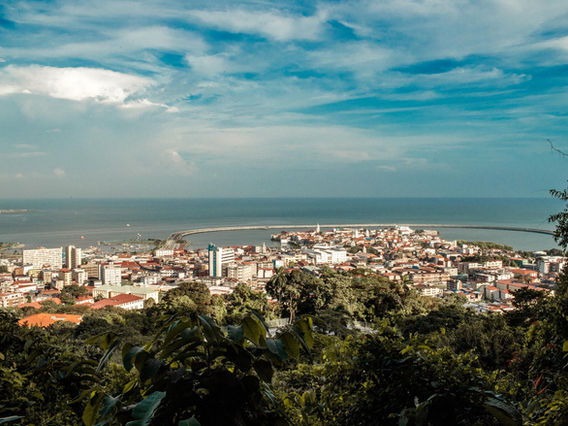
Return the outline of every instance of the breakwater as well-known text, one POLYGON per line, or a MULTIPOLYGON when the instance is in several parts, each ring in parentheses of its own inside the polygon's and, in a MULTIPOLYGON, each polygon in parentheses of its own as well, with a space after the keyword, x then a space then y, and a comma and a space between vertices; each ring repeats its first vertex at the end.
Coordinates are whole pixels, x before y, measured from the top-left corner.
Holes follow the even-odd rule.
MULTIPOLYGON (((524 232, 550 235, 554 235, 554 231, 538 228, 491 225, 455 224, 418 224, 386 223, 378 224, 320 224, 320 228, 390 228, 398 226, 405 226, 417 229, 448 228, 465 229, 499 230, 503 231, 524 232)), ((163 246, 165 248, 174 248, 177 242, 188 236, 198 234, 217 232, 252 230, 264 230, 277 229, 281 230, 292 229, 315 229, 316 225, 310 224, 308 225, 258 225, 236 226, 228 226, 201 228, 191 229, 172 233, 163 246)))

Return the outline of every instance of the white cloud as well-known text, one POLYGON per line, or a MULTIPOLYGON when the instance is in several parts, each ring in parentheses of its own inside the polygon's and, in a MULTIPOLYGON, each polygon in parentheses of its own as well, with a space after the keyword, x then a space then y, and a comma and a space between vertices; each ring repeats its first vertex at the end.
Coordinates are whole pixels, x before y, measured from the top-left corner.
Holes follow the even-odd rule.
POLYGON ((476 67, 459 67, 446 72, 434 74, 422 74, 411 77, 419 84, 426 85, 439 86, 443 84, 456 84, 460 85, 469 84, 481 84, 486 83, 498 86, 504 86, 512 84, 518 84, 531 78, 526 74, 506 73, 502 70, 494 67, 474 66, 476 67))
POLYGON ((121 73, 104 69, 80 67, 74 68, 69 67, 61 68, 36 65, 26 66, 16 66, 10 65, 0 69, 0 95, 5 95, 18 93, 44 95, 54 98, 78 101, 92 101, 107 104, 120 104, 128 107, 143 107, 156 106, 170 108, 162 103, 154 103, 144 98, 136 99, 131 98, 141 95, 150 86, 154 84, 153 80, 143 77, 121 73))
POLYGON ((320 38, 326 18, 325 14, 321 13, 311 16, 294 16, 281 14, 275 11, 263 12, 254 12, 241 9, 234 10, 214 11, 208 11, 202 10, 189 12, 189 16, 196 18, 203 23, 209 26, 237 33, 241 33, 258 34, 278 41, 297 40, 315 40, 320 38))
POLYGON ((33 144, 13 144, 13 146, 14 148, 26 150, 35 149, 37 148, 37 146, 33 144))
POLYGON ((162 103, 158 103, 152 102, 145 98, 141 99, 126 102, 121 105, 122 108, 129 109, 141 109, 149 107, 160 107, 166 109, 166 112, 170 112, 174 113, 179 111, 177 107, 172 107, 162 103))
POLYGON ((173 149, 167 149, 162 152, 162 162, 164 166, 164 170, 168 170, 172 173, 176 175, 185 176, 190 176, 194 174, 197 168, 195 163, 186 161, 179 152, 173 149))
POLYGON ((209 76, 219 74, 228 71, 226 61, 224 57, 220 55, 192 55, 188 54, 185 57, 187 63, 192 67, 193 71, 197 73, 202 75, 209 76))
POLYGON ((395 52, 379 44, 366 41, 359 42, 351 42, 332 45, 326 49, 321 49, 308 53, 308 58, 310 58, 313 68, 318 69, 324 68, 325 69, 346 70, 351 71, 363 77, 368 77, 371 75, 389 68, 394 65, 398 65, 403 62, 400 53, 395 52))
POLYGON ((178 129, 173 133, 167 133, 163 135, 164 144, 168 147, 166 158, 173 164, 186 162, 179 154, 180 152, 191 156, 198 163, 204 159, 213 161, 217 167, 233 164, 263 164, 266 168, 279 167, 284 162, 297 166, 329 168, 337 167, 338 164, 347 165, 369 162, 375 162, 381 165, 396 166, 397 164, 427 167, 425 160, 412 157, 410 153, 420 147, 429 146, 435 141, 438 150, 472 138, 457 138, 453 135, 436 134, 393 136, 375 130, 371 131, 336 125, 337 126, 276 126, 229 128, 199 128, 193 125, 182 131, 178 129))
POLYGON ((82 67, 74 68, 59 68, 35 65, 23 67, 9 65, 0 70, 0 79, 3 83, 0 87, 0 94, 19 93, 28 93, 45 95, 56 98, 78 101, 91 100, 104 103, 122 103, 131 95, 142 90, 152 84, 151 80, 142 77, 125 74, 103 69, 87 68, 82 67))
POLYGON ((27 152, 16 152, 4 153, 0 153, 0 158, 7 159, 15 159, 28 158, 41 157, 46 155, 46 153, 45 152, 35 151, 29 151, 27 152))
POLYGON ((61 178, 65 177, 66 174, 64 170, 60 168, 55 168, 53 171, 53 173, 56 177, 61 178))

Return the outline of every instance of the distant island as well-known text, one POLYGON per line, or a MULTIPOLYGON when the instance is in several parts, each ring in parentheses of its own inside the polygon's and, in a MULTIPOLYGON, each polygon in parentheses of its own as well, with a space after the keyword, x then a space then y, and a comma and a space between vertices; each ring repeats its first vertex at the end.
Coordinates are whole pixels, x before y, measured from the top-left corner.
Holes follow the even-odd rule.
POLYGON ((0 214, 13 214, 26 213, 30 211, 27 209, 0 209, 0 214))

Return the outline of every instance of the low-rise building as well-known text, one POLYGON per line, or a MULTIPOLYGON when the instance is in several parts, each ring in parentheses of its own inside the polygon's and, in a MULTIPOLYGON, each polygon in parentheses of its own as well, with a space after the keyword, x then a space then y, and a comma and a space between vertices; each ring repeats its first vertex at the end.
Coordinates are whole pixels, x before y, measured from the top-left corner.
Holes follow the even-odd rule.
POLYGON ((94 309, 101 309, 105 307, 110 306, 124 309, 129 310, 142 309, 144 306, 144 298, 138 296, 133 294, 121 294, 96 302, 89 308, 94 309))

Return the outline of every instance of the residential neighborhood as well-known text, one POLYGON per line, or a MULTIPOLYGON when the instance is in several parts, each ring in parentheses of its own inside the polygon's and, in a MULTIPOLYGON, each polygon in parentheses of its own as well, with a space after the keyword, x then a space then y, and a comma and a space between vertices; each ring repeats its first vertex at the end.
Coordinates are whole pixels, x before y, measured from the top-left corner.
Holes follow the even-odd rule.
POLYGON ((207 285, 211 294, 228 294, 241 282, 260 292, 278 269, 300 269, 317 277, 324 268, 379 274, 390 280, 403 282, 425 296, 440 298, 455 297, 477 312, 501 312, 514 309, 512 302, 514 292, 523 288, 554 293, 557 278, 565 263, 564 257, 545 252, 518 252, 500 244, 442 240, 436 230, 416 230, 403 226, 381 229, 340 228, 323 230, 317 225, 312 231, 285 231, 272 235, 271 242, 256 246, 219 247, 212 243, 206 248, 191 250, 182 242, 172 249, 157 248, 153 250, 108 252, 92 247, 81 250, 75 247, 23 249, 20 256, 3 256, 0 260, 0 307, 40 308, 47 302, 61 304, 61 292, 72 285, 84 288, 83 293, 63 302, 99 309, 109 306, 130 310, 141 309, 148 303, 158 303, 164 293, 184 282, 199 282, 207 285))

